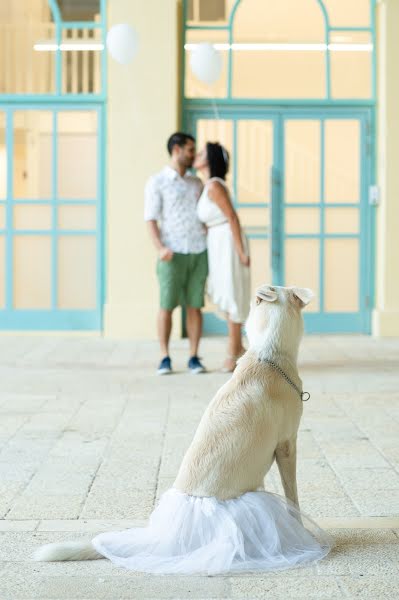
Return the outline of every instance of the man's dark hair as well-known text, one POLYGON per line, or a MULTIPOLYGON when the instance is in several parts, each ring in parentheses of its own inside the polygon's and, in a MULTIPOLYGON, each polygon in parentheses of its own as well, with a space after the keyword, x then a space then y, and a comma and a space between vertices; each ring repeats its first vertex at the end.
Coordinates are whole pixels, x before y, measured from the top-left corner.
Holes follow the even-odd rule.
POLYGON ((167 142, 167 147, 169 155, 172 155, 172 151, 174 146, 177 145, 182 148, 189 140, 195 142, 195 138, 192 135, 181 132, 176 132, 170 136, 167 142))
POLYGON ((208 142, 206 145, 207 158, 209 166, 210 177, 217 177, 223 179, 225 179, 227 173, 229 168, 229 155, 226 149, 221 146, 221 144, 208 142))

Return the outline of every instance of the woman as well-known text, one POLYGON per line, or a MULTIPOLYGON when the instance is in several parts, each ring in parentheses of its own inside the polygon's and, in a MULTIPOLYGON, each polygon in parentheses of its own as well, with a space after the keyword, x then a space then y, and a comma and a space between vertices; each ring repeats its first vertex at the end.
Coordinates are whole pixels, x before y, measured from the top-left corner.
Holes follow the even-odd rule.
POLYGON ((248 316, 250 305, 250 263, 248 243, 241 229, 238 217, 233 207, 225 180, 229 164, 229 155, 221 144, 208 142, 205 147, 197 156, 193 166, 202 173, 205 183, 204 190, 199 200, 197 210, 199 218, 208 227, 208 257, 209 271, 207 292, 212 301, 227 318, 229 331, 228 354, 223 366, 223 371, 232 372, 235 368, 237 360, 244 352, 241 335, 242 325, 248 316))

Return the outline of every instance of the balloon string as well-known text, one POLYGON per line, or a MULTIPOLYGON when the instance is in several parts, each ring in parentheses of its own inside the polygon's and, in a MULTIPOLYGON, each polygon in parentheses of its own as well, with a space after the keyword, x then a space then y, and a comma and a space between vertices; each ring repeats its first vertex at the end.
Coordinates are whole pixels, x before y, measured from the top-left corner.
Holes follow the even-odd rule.
POLYGON ((214 114, 216 120, 218 121, 220 118, 220 117, 217 106, 216 101, 214 96, 212 96, 211 101, 214 114))

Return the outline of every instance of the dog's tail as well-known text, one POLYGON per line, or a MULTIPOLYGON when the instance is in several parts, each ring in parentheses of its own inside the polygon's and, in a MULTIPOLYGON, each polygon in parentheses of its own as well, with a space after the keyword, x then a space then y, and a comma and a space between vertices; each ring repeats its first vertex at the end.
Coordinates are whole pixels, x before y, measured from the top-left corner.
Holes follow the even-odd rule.
POLYGON ((100 559, 105 557, 97 552, 90 541, 72 541, 70 542, 65 542, 48 544, 40 547, 33 555, 33 559, 37 561, 78 561, 100 559))

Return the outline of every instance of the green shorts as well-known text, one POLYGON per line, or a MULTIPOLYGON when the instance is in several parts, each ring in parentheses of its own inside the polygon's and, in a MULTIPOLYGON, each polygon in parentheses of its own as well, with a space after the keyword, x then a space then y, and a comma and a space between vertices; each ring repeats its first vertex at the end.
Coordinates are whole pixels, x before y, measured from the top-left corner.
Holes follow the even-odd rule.
POLYGON ((204 297, 206 280, 208 273, 208 269, 207 250, 198 254, 186 254, 174 253, 173 257, 171 261, 162 261, 158 259, 157 266, 157 272, 160 288, 160 307, 167 310, 172 310, 179 305, 200 308, 204 306, 204 297))

